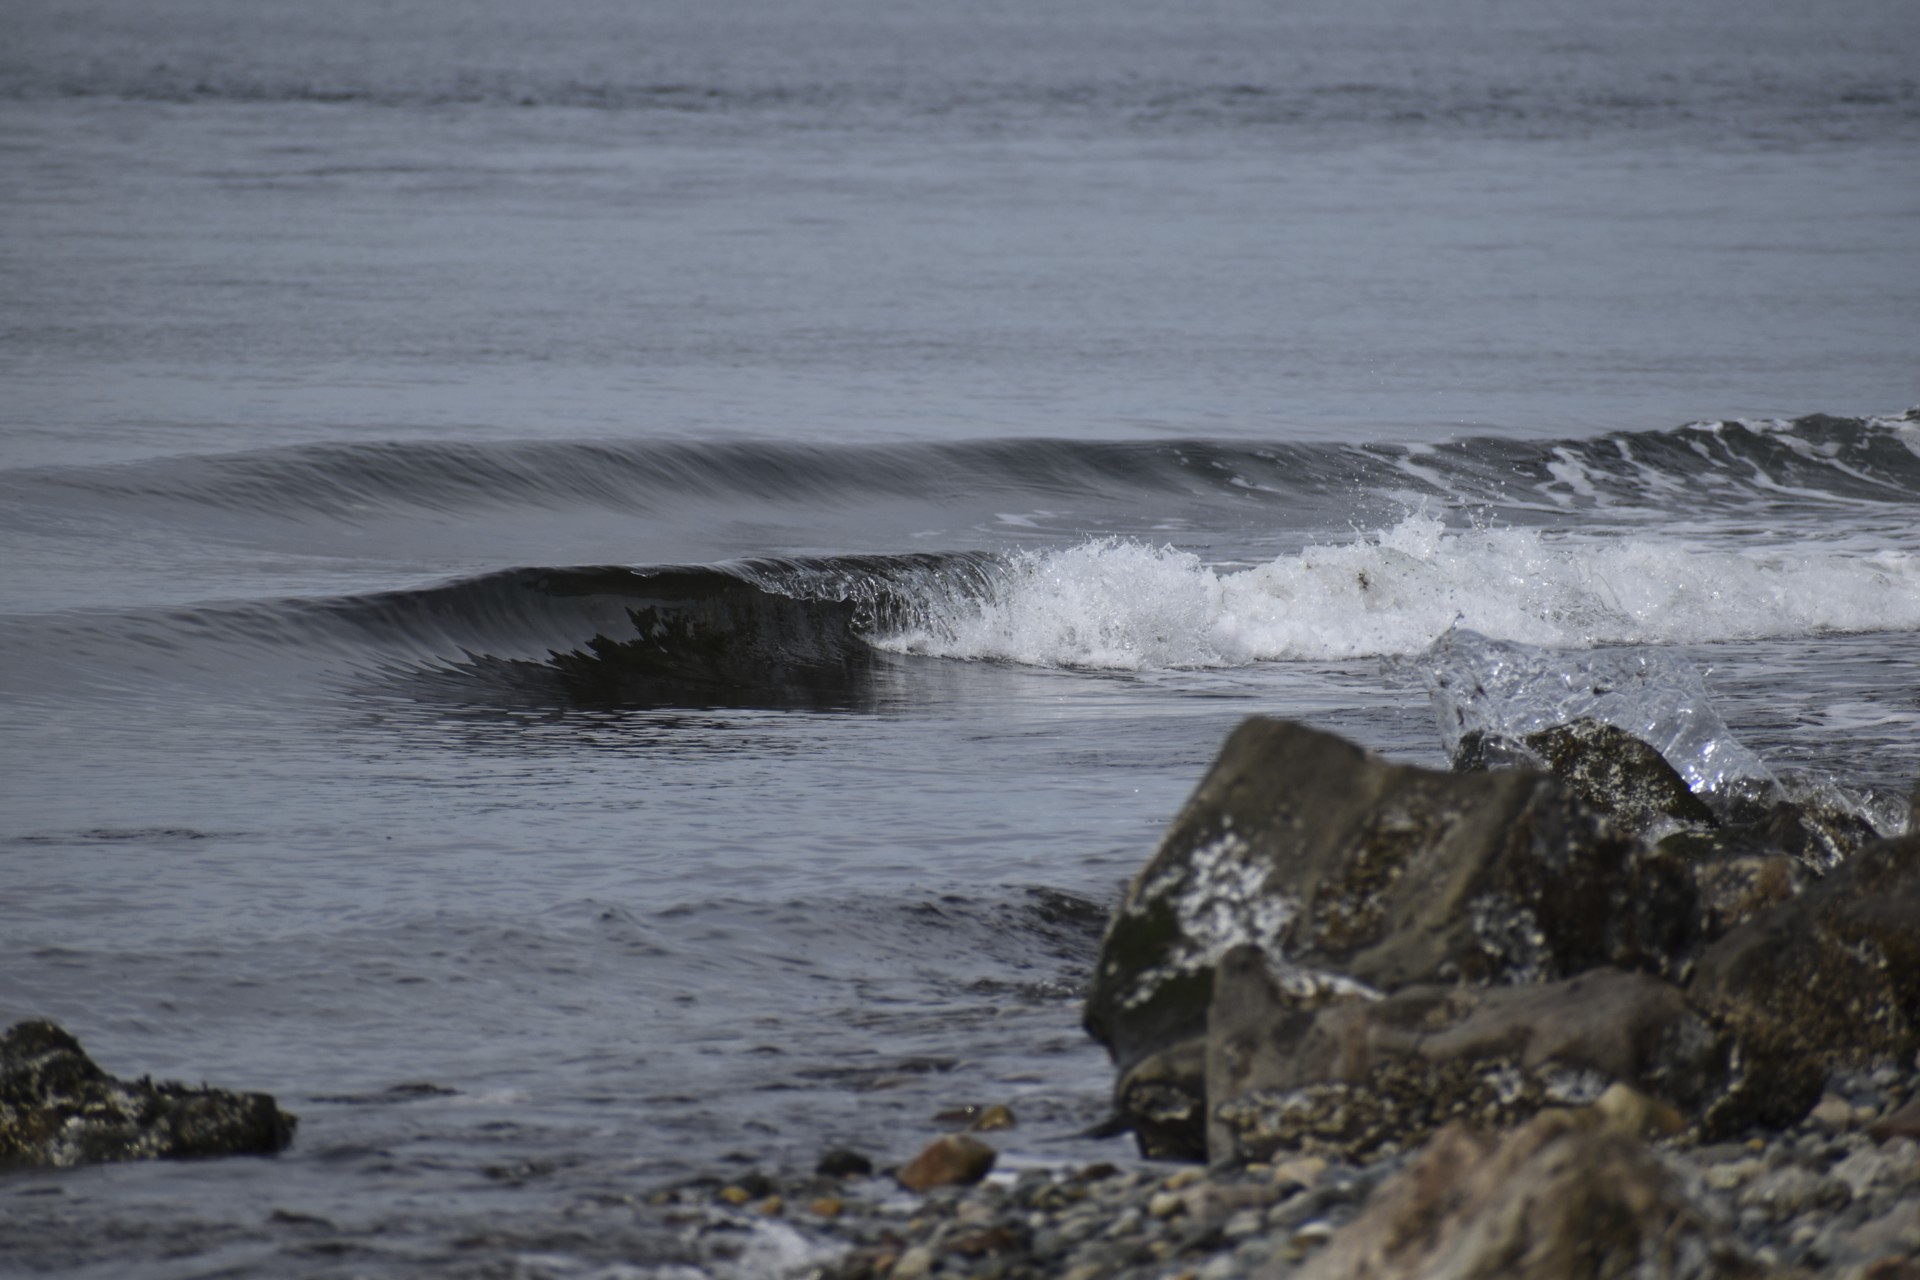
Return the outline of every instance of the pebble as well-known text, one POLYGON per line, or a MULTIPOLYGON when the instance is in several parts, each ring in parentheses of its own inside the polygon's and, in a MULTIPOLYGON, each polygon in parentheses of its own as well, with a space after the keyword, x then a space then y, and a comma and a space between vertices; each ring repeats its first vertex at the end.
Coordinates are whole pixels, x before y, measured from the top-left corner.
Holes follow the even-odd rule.
POLYGON ((1709 1166, 1703 1177, 1708 1186, 1716 1190, 1727 1191, 1740 1187, 1765 1171, 1767 1166, 1764 1161, 1752 1156, 1709 1166))
POLYGON ((1829 1130, 1838 1130, 1851 1127, 1855 1121, 1855 1107, 1847 1099, 1832 1093, 1825 1094, 1809 1115, 1809 1120, 1829 1130))
POLYGON ((1222 1231, 1227 1237, 1238 1239, 1258 1234, 1265 1229, 1265 1215, 1257 1210, 1248 1209, 1236 1212, 1223 1224, 1222 1231))
POLYGON ((1272 1179, 1277 1184, 1291 1183, 1303 1188, 1311 1188, 1324 1173, 1327 1167, 1327 1161, 1318 1157, 1306 1157, 1287 1161, 1273 1167, 1272 1179))

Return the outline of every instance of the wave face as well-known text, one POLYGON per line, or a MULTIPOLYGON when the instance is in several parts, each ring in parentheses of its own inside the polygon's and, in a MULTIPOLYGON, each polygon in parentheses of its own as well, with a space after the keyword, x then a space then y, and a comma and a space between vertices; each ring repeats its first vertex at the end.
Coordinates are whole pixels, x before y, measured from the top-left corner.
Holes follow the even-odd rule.
MULTIPOLYGON (((940 562, 905 557, 883 560, 844 559, 805 565, 773 561, 723 568, 627 568, 515 569, 423 588, 336 598, 299 599, 110 614, 77 611, 0 623, 0 652, 10 656, 5 683, 22 694, 68 683, 111 689, 148 676, 170 681, 223 680, 238 670, 300 682, 348 683, 364 692, 500 706, 859 708, 872 703, 871 683, 880 655, 860 637, 886 624, 898 586, 940 562)), ((940 570, 948 581, 965 572, 966 557, 955 557, 940 570)))
POLYGON ((349 682, 416 697, 502 705, 873 708, 902 662, 929 658, 1130 671, 1414 654, 1454 627, 1548 648, 1716 642, 1920 628, 1920 421, 1817 418, 1770 424, 1725 423, 1561 442, 1474 440, 1432 447, 996 441, 928 446, 606 445, 344 446, 0 474, 8 521, 31 521, 33 507, 184 526, 219 511, 221 537, 254 536, 285 520, 381 528, 383 538, 449 511, 616 509, 698 524, 752 513, 765 529, 778 502, 858 514, 873 502, 968 508, 1002 545, 962 552, 762 557, 691 566, 491 568, 420 588, 157 608, 61 610, 0 621, 6 685, 23 691, 160 678, 349 682), (1338 528, 1363 512, 1386 515, 1369 532, 1338 528))
POLYGON ((1 509, 107 504, 116 508, 214 510, 260 517, 356 519, 387 512, 446 513, 524 508, 642 513, 704 502, 755 501, 789 506, 894 499, 936 504, 960 495, 1053 502, 1090 513, 1176 498, 1231 508, 1265 507, 1305 516, 1432 500, 1515 516, 1584 514, 1633 520, 1651 512, 1771 512, 1869 506, 1920 507, 1920 418, 1858 419, 1815 415, 1787 422, 1722 422, 1560 441, 1477 438, 1437 445, 1253 444, 1199 441, 1114 442, 1034 439, 844 446, 746 442, 515 442, 480 444, 417 442, 303 446, 230 454, 158 458, 130 464, 26 468, 0 472, 1 509))

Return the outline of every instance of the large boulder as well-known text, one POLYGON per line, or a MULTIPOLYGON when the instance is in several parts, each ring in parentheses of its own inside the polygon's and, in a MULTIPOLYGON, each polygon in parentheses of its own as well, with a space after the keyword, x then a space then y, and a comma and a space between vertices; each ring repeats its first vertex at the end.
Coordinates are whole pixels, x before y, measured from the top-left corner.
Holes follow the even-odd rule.
POLYGON ((1691 939, 1694 886, 1682 863, 1623 835, 1550 775, 1519 771, 1461 774, 1390 764, 1338 737, 1291 722, 1253 717, 1236 730, 1144 869, 1134 879, 1104 938, 1086 1007, 1086 1024, 1123 1070, 1204 1034, 1215 966, 1231 947, 1250 944, 1280 958, 1307 988, 1392 990, 1413 983, 1507 983, 1551 980, 1601 964, 1669 973, 1691 939))
POLYGON ((89 1058, 73 1036, 51 1021, 35 1020, 18 1023, 0 1037, 0 1166, 68 1166, 146 1158, 182 1158, 275 1153, 290 1145, 297 1121, 267 1095, 110 1077, 89 1058))

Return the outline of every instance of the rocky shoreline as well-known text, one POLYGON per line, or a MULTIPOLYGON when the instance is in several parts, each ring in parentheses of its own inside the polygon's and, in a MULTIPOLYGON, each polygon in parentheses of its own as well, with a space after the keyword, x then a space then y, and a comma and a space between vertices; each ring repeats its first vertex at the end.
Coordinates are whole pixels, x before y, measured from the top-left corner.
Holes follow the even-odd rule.
MULTIPOLYGON (((1666 1185, 1659 1224, 1687 1226, 1694 1252, 1650 1269, 1588 1267, 1551 1253, 1528 1269, 1503 1254, 1475 1259, 1447 1249, 1499 1210, 1492 1196, 1434 1207, 1435 1191, 1465 1184, 1456 1161, 1432 1161, 1437 1146, 1458 1147, 1459 1135, 1365 1165, 1307 1157, 1216 1168, 1087 1166, 992 1172, 979 1182, 910 1193, 892 1175, 863 1167, 796 1178, 704 1178, 661 1190, 648 1200, 682 1228, 690 1248, 724 1272, 769 1231, 788 1231, 810 1242, 819 1259, 792 1270, 813 1280, 909 1280, 923 1276, 1152 1280, 1366 1276, 1516 1275, 1833 1276, 1845 1280, 1916 1280, 1920 1266, 1920 1063, 1836 1076, 1810 1116, 1789 1127, 1702 1146, 1674 1137, 1642 1138, 1631 1115, 1546 1112, 1545 1127, 1618 1139, 1607 1155, 1666 1185), (1362 1243, 1398 1241, 1393 1258, 1355 1258, 1362 1243)), ((1571 1201, 1564 1187, 1545 1188, 1562 1196, 1561 1243, 1581 1244, 1598 1215, 1591 1200, 1571 1201)), ((1544 1135, 1522 1128, 1508 1139, 1527 1145, 1544 1135)))
POLYGON ((1114 1060, 1113 1128, 1134 1134, 1141 1165, 1000 1169, 979 1135, 948 1135, 890 1174, 828 1164, 812 1178, 709 1180, 663 1190, 653 1200, 722 1266, 730 1240, 783 1229, 825 1251, 786 1270, 829 1280, 933 1276, 1305 1280, 1420 1277, 1849 1277, 1855 1280, 1920 1280, 1920 822, 1909 806, 1771 774, 1726 734, 1693 674, 1629 653, 1582 665, 1460 634, 1428 654, 1429 686, 1454 758, 1448 771, 1392 764, 1324 731, 1255 716, 1237 729, 1112 916, 1086 993, 1085 1026, 1114 1060))

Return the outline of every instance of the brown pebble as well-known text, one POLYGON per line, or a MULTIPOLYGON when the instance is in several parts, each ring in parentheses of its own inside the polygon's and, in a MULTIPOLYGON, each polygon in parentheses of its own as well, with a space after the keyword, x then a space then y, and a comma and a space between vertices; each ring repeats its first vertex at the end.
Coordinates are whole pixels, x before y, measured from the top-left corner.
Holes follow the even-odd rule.
POLYGON ((980 1257, 1010 1253, 1018 1249, 1018 1241, 1011 1230, 1003 1226, 993 1226, 969 1234, 950 1241, 942 1247, 942 1252, 969 1257, 980 1257))
POLYGON ((1010 1108, 997 1104, 983 1108, 969 1126, 970 1131, 992 1131, 1009 1129, 1016 1126, 1017 1120, 1010 1108))
POLYGON ((1293 1184, 1303 1188, 1311 1188, 1325 1172, 1328 1163, 1322 1158, 1310 1156, 1287 1161, 1275 1167, 1272 1174, 1275 1184, 1293 1184))
POLYGON ((1843 1098, 1831 1093, 1824 1095, 1810 1112, 1808 1119, 1829 1130, 1841 1130, 1849 1127, 1853 1120, 1853 1107, 1843 1098))
POLYGON ((780 1215, 784 1210, 784 1199, 778 1195, 771 1195, 760 1201, 756 1208, 761 1215, 771 1217, 780 1215))
POLYGON ((998 1155, 994 1148, 974 1138, 960 1134, 944 1136, 933 1141, 895 1175, 901 1184, 911 1190, 919 1192, 946 1185, 968 1185, 979 1182, 993 1167, 998 1155))
POLYGON ((1183 1189, 1200 1181, 1205 1177, 1204 1171, 1196 1166, 1189 1166, 1175 1172, 1166 1179, 1165 1183, 1166 1189, 1175 1191, 1183 1189))
POLYGON ((829 1196, 815 1198, 809 1204, 809 1211, 816 1216, 830 1220, 839 1217, 844 1210, 844 1203, 838 1198, 829 1196))
POLYGON ((750 1193, 738 1185, 728 1185, 720 1190, 717 1194, 717 1198, 731 1205, 738 1206, 743 1205, 751 1199, 750 1193))

